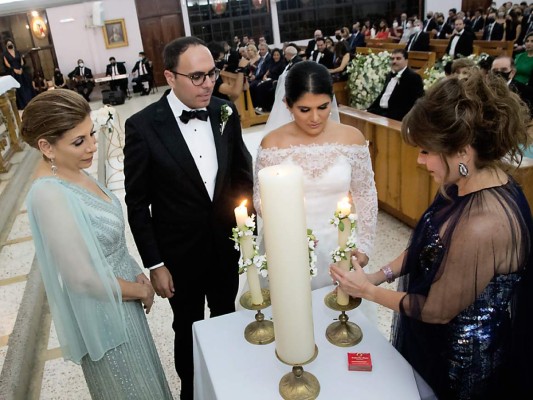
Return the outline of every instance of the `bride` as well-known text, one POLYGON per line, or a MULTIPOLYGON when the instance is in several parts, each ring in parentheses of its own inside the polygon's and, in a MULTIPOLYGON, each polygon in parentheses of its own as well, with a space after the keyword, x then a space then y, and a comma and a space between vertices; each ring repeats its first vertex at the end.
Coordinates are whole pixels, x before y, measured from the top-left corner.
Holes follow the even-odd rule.
POLYGON ((337 228, 329 223, 337 208, 337 203, 345 197, 351 197, 358 219, 357 224, 357 257, 359 264, 366 265, 372 250, 375 234, 377 215, 377 198, 369 150, 363 134, 355 128, 338 122, 338 112, 335 105, 336 121, 330 116, 334 101, 331 75, 325 67, 313 61, 303 61, 294 65, 287 74, 284 86, 281 78, 278 84, 278 91, 275 104, 266 127, 267 134, 263 139, 259 147, 256 161, 254 181, 254 207, 261 216, 260 197, 257 175, 258 171, 268 166, 280 164, 296 164, 303 168, 304 174, 305 205, 308 228, 312 229, 318 241, 316 249, 318 273, 312 280, 312 289, 331 285, 332 281, 328 274, 329 266, 332 262, 330 254, 338 246, 338 237, 337 228))

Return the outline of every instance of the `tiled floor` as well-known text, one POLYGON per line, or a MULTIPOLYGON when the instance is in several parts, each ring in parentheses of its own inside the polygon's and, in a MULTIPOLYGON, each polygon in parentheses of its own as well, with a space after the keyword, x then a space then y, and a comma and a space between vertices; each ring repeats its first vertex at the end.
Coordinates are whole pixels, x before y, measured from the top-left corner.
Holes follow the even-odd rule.
MULTIPOLYGON (((19 305, 22 298, 26 282, 26 276, 30 270, 34 255, 34 250, 25 206, 22 204, 19 212, 4 243, 0 243, 0 317, 0 370, 3 365, 7 349, 8 339, 13 329, 19 305)), ((80 367, 62 360, 53 323, 50 328, 43 332, 44 338, 49 334, 48 345, 38 356, 43 370, 35 376, 32 399, 90 399, 80 367)), ((173 358, 172 351, 173 335, 171 327, 171 311, 167 301, 158 298, 148 319, 162 362, 168 381, 176 399, 179 398, 179 380, 173 367, 173 358)), ((402 223, 380 211, 378 222, 378 233, 374 253, 369 266, 370 271, 379 268, 405 248, 411 230, 402 223)), ((143 97, 135 97, 124 104, 115 107, 119 117, 119 123, 122 127, 124 122, 130 115, 156 100, 164 93, 161 87, 158 93, 143 97)), ((114 158, 109 161, 115 171, 110 186, 121 200, 125 212, 124 199, 123 178, 120 159, 114 158)), ((244 139, 254 158, 257 148, 262 137, 262 125, 244 130, 244 139)), ((391 317, 391 313, 378 307, 375 318, 381 332, 388 337, 391 317)), ((128 228, 127 233, 128 244, 133 257, 140 260, 128 228)), ((0 176, 0 194, 7 184, 10 176, 0 176)), ((101 102, 92 102, 92 109, 101 108, 101 102)), ((96 173, 96 161, 91 172, 96 173)))

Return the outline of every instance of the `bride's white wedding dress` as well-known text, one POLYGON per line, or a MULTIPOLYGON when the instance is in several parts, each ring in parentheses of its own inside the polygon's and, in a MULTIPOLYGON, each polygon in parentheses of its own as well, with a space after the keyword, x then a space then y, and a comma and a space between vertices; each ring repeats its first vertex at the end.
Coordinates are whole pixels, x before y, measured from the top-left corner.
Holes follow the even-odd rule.
MULTIPOLYGON (((254 205, 257 212, 261 217, 260 196, 257 175, 258 171, 268 166, 280 164, 291 164, 301 166, 304 172, 304 186, 307 227, 312 229, 318 241, 316 249, 318 273, 312 280, 312 290, 333 284, 327 269, 332 262, 330 254, 338 245, 338 235, 337 228, 329 222, 337 208, 337 203, 347 196, 351 196, 358 217, 357 226, 357 244, 360 250, 371 256, 376 227, 378 206, 374 178, 368 146, 364 145, 347 145, 331 143, 293 146, 286 148, 259 148, 256 161, 254 181, 254 205)), ((375 319, 375 310, 364 313, 375 319)))

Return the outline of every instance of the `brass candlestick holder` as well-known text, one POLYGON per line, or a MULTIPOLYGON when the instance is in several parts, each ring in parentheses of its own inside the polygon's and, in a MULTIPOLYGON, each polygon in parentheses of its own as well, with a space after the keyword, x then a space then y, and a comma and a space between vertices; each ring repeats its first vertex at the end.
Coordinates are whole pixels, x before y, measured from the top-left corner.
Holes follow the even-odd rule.
POLYGON ((329 325, 326 331, 326 337, 330 343, 340 347, 350 347, 356 345, 362 340, 363 334, 360 328, 357 324, 348 321, 350 317, 345 313, 356 308, 361 304, 361 298, 357 298, 349 297, 349 303, 345 306, 337 304, 337 294, 335 290, 325 296, 324 301, 328 308, 341 312, 337 321, 329 325))
POLYGON ((261 310, 270 306, 271 304, 270 297, 270 293, 268 289, 260 289, 263 297, 263 303, 259 305, 252 304, 251 292, 249 290, 240 297, 240 304, 245 308, 251 310, 257 310, 255 317, 255 321, 247 325, 244 332, 245 339, 250 343, 259 345, 268 344, 274 341, 274 329, 272 321, 266 320, 264 319, 264 315, 261 310))
POLYGON ((320 390, 320 385, 316 377, 312 374, 303 370, 302 366, 311 362, 318 356, 318 349, 315 344, 315 352, 311 359, 298 365, 293 365, 282 360, 276 352, 277 359, 285 364, 293 366, 292 371, 283 376, 279 384, 279 390, 280 394, 284 400, 312 400, 318 397, 320 390))

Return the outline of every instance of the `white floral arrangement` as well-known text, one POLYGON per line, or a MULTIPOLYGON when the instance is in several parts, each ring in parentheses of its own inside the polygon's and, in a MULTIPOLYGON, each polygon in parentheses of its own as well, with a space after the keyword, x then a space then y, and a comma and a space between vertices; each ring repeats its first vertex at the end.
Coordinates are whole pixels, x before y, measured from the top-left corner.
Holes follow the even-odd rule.
POLYGON ((309 252, 309 260, 310 276, 313 277, 317 275, 318 270, 316 266, 317 261, 317 257, 315 253, 315 249, 318 243, 318 241, 313 233, 312 229, 307 229, 308 250, 309 252))
MULTIPOLYGON (((235 243, 234 248, 238 251, 240 251, 240 239, 247 236, 251 236, 253 245, 253 257, 245 260, 243 259, 242 252, 238 264, 239 268, 238 273, 241 274, 246 272, 251 265, 255 265, 258 269, 258 273, 265 277, 268 275, 268 267, 266 255, 259 255, 259 248, 256 242, 256 238, 253 234, 255 227, 255 215, 253 214, 247 219, 243 228, 235 227, 232 230, 232 239, 235 243)), ((316 265, 317 261, 317 257, 315 253, 315 249, 318 242, 311 229, 307 229, 307 235, 309 258, 310 275, 313 277, 317 275, 317 269, 316 265)))
POLYGON ((233 111, 231 107, 227 104, 223 104, 221 107, 221 119, 220 130, 220 134, 223 135, 223 132, 229 118, 233 113, 233 111))
POLYGON ((238 264, 239 268, 238 273, 240 274, 245 273, 250 266, 254 265, 258 268, 258 273, 265 277, 267 276, 267 266, 266 255, 259 255, 259 248, 256 242, 256 238, 254 235, 255 225, 255 214, 253 214, 246 219, 244 227, 240 228, 235 226, 232 230, 232 239, 235 243, 234 248, 238 251, 240 251, 240 240, 244 237, 252 237, 253 251, 253 256, 244 260, 242 252, 238 264))
POLYGON ((338 262, 342 260, 349 260, 350 255, 353 250, 357 249, 357 245, 355 239, 355 234, 357 226, 357 215, 353 213, 347 215, 337 210, 334 215, 334 217, 330 220, 330 224, 334 225, 338 230, 343 231, 348 228, 345 224, 343 220, 348 219, 350 223, 349 230, 350 228, 350 235, 347 240, 345 247, 341 249, 339 245, 337 248, 331 252, 332 262, 338 262))
POLYGON ((106 126, 109 133, 114 129, 113 123, 115 119, 116 112, 115 108, 106 105, 97 110, 92 112, 92 119, 96 127, 100 129, 106 126))
POLYGON ((383 89, 387 74, 390 70, 390 54, 387 50, 375 54, 371 51, 367 54, 356 54, 354 58, 347 68, 349 76, 348 85, 350 92, 350 105, 355 108, 359 109, 366 110, 379 95, 383 89))

